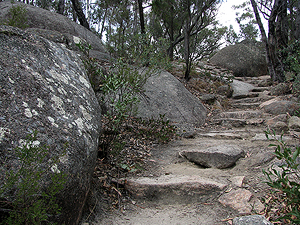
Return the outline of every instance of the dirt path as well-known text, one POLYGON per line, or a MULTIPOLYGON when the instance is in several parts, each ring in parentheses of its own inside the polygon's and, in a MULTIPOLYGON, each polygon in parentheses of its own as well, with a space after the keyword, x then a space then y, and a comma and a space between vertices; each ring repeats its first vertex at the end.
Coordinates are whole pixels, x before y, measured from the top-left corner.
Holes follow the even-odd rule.
MULTIPOLYGON (((274 149, 269 147, 270 141, 265 138, 264 132, 267 128, 264 122, 272 116, 261 112, 259 104, 270 99, 266 88, 258 88, 255 93, 250 93, 241 99, 230 99, 230 103, 233 107, 226 112, 219 113, 208 118, 208 122, 204 127, 196 128, 192 138, 183 138, 168 145, 158 147, 152 150, 152 156, 149 160, 149 167, 144 177, 130 177, 123 181, 129 193, 126 203, 122 204, 121 208, 110 215, 105 216, 101 215, 93 224, 131 224, 136 225, 141 224, 145 225, 158 224, 200 224, 211 225, 232 224, 232 219, 241 215, 263 214, 264 206, 262 199, 266 197, 268 186, 262 182, 264 177, 261 169, 266 169, 276 162, 272 153, 274 149), (236 146, 244 151, 244 155, 232 167, 224 169, 210 168, 204 168, 181 157, 181 152, 190 149, 206 149, 215 146, 236 146)), ((298 141, 291 135, 285 135, 286 142, 293 143, 298 141)), ((243 82, 258 83, 258 78, 248 79, 243 82)))

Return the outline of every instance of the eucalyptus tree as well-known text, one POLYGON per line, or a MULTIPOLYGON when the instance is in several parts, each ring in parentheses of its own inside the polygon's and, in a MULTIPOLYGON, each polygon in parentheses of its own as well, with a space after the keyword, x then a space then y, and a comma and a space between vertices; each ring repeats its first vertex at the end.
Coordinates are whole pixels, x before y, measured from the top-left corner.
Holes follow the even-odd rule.
MULTIPOLYGON (((300 18, 299 7, 300 5, 299 0, 251 0, 251 4, 255 13, 256 19, 258 22, 262 37, 266 47, 268 68, 271 77, 273 81, 281 82, 285 81, 285 71, 289 69, 289 63, 287 59, 289 58, 289 46, 299 41, 299 24, 300 18), (261 21, 260 15, 261 15, 268 20, 268 36, 266 33, 261 21)), ((295 56, 297 57, 291 60, 297 60, 300 64, 299 59, 299 49, 298 49, 295 56)))
POLYGON ((152 6, 153 12, 160 21, 162 25, 164 31, 164 35, 168 38, 169 42, 168 54, 171 59, 173 59, 174 50, 176 49, 179 44, 186 64, 185 79, 189 81, 192 59, 193 52, 196 48, 191 48, 192 40, 194 37, 198 42, 204 41, 199 39, 199 37, 205 37, 197 34, 207 28, 214 23, 218 4, 222 2, 218 0, 154 0, 152 6))
POLYGON ((244 2, 240 5, 236 5, 232 7, 235 9, 243 9, 243 11, 242 13, 238 12, 236 14, 236 21, 239 25, 240 31, 238 37, 239 35, 239 40, 255 40, 258 38, 259 34, 259 32, 256 19, 252 9, 250 1, 245 1, 247 2, 244 2))

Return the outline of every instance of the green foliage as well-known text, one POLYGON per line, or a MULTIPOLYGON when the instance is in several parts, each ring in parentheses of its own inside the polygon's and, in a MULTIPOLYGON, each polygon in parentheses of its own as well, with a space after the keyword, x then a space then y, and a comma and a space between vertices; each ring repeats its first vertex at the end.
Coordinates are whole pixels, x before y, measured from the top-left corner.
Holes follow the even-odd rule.
POLYGON ((150 77, 149 71, 142 72, 135 68, 123 62, 124 61, 120 58, 109 70, 108 74, 103 74, 103 83, 101 89, 103 95, 102 100, 103 104, 107 106, 107 110, 103 113, 109 120, 111 123, 111 127, 113 131, 117 131, 119 127, 124 121, 127 117, 134 114, 135 109, 135 105, 139 102, 138 95, 143 92, 143 87, 149 75, 150 77))
POLYGON ((236 14, 236 20, 239 25, 240 29, 240 34, 239 32, 238 39, 241 40, 256 40, 258 36, 259 32, 258 29, 257 22, 253 13, 253 11, 250 2, 245 2, 240 5, 232 7, 235 9, 243 9, 243 11, 242 13, 238 12, 236 14))
POLYGON ((166 143, 172 140, 176 131, 175 127, 174 126, 170 124, 170 121, 165 119, 165 115, 159 115, 160 118, 158 119, 141 120, 140 123, 144 125, 148 129, 142 129, 139 131, 139 135, 141 135, 149 139, 153 138, 158 140, 159 143, 166 143))
POLYGON ((23 29, 27 28, 28 27, 27 22, 27 11, 25 6, 21 5, 17 5, 15 6, 13 5, 9 10, 9 19, 3 24, 10 26, 17 27, 23 29))
POLYGON ((231 24, 228 29, 226 26, 227 30, 225 34, 225 39, 227 44, 231 45, 235 44, 239 42, 239 37, 238 35, 233 28, 233 27, 231 24))
POLYGON ((281 54, 287 56, 284 61, 285 66, 287 71, 290 71, 299 74, 300 72, 300 45, 299 40, 296 40, 292 43, 286 48, 281 51, 281 54))
MULTIPOLYGON (((191 52, 190 57, 192 61, 199 60, 207 59, 217 52, 222 43, 221 41, 224 36, 225 36, 226 32, 226 27, 221 27, 221 29, 216 21, 211 23, 209 28, 204 28, 196 34, 190 37, 190 50, 191 52)), ((185 50, 184 46, 179 47, 179 52, 184 59, 184 54, 185 50)))
POLYGON ((288 72, 292 73, 294 77, 293 88, 293 94, 296 94, 294 95, 299 96, 300 94, 300 44, 299 40, 296 40, 293 42, 287 47, 281 51, 280 52, 279 54, 282 55, 284 66, 285 64, 285 71, 288 72))
POLYGON ((0 204, 2 209, 6 209, 8 213, 2 224, 12 224, 16 225, 20 224, 34 224, 38 225, 47 222, 47 224, 51 224, 49 220, 60 213, 60 208, 57 203, 56 198, 56 194, 62 190, 66 181, 66 175, 58 170, 57 165, 59 161, 59 156, 48 159, 47 160, 49 147, 45 146, 40 146, 36 138, 37 132, 35 132, 28 136, 26 141, 22 146, 15 149, 15 154, 18 158, 19 162, 19 166, 16 170, 12 169, 7 172, 4 182, 0 189, 0 196, 1 200, 0 204), (51 181, 50 181, 46 189, 41 186, 49 177, 51 181))
POLYGON ((274 164, 268 171, 262 170, 267 179, 267 184, 281 194, 282 198, 286 201, 287 207, 289 209, 285 215, 280 217, 278 220, 282 219, 286 219, 291 221, 296 224, 300 224, 300 175, 299 162, 300 146, 298 146, 294 149, 291 149, 282 139, 282 134, 279 140, 275 138, 275 131, 272 135, 270 131, 265 132, 267 138, 269 139, 269 135, 271 135, 273 140, 274 140, 278 143, 269 145, 272 146, 276 146, 275 153, 276 158, 284 162, 275 169, 274 164))
POLYGON ((119 58, 123 58, 123 61, 129 64, 139 67, 141 66, 146 67, 153 69, 158 68, 167 69, 170 65, 169 60, 167 56, 165 51, 166 47, 166 41, 160 37, 158 40, 151 40, 150 34, 125 34, 123 35, 110 35, 110 42, 107 42, 106 46, 109 51, 114 57, 119 58))

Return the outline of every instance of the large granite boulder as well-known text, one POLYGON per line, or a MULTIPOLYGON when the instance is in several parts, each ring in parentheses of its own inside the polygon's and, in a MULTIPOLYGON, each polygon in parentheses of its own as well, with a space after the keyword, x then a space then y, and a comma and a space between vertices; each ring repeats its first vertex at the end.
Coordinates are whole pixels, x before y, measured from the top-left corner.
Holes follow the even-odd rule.
POLYGON ((267 74, 267 67, 264 50, 263 44, 259 42, 247 41, 243 41, 243 42, 233 45, 228 46, 222 49, 211 58, 210 62, 218 66, 232 70, 234 75, 243 77, 246 76, 254 77, 265 75, 267 74))
POLYGON ((27 14, 27 29, 38 34, 39 35, 51 40, 51 41, 63 43, 72 48, 74 48, 76 43, 81 40, 88 43, 92 46, 92 50, 90 52, 90 56, 101 60, 109 60, 109 55, 104 48, 101 39, 95 34, 89 30, 82 26, 74 22, 65 16, 37 7, 27 4, 15 1, 12 5, 11 1, 5 1, 0 3, 0 23, 6 21, 9 17, 9 10, 12 6, 21 5, 26 8, 27 14))
POLYGON ((0 159, 1 163, 0 186, 3 181, 3 176, 8 169, 15 169, 19 162, 13 150, 33 131, 38 131, 37 138, 40 144, 49 146, 49 157, 58 156, 65 150, 66 154, 57 165, 57 169, 67 174, 67 182, 64 189, 58 196, 62 207, 62 213, 59 224, 78 224, 90 185, 91 178, 97 158, 98 140, 101 127, 100 120, 100 107, 88 79, 83 65, 78 55, 61 45, 56 44, 38 36, 16 28, 4 26, 0 26, 0 148, 0 159), (69 146, 64 149, 66 142, 69 146))
POLYGON ((147 81, 144 87, 145 91, 143 96, 145 96, 139 100, 141 100, 138 106, 138 116, 144 118, 158 118, 159 120, 159 115, 165 115, 165 118, 170 120, 172 122, 180 124, 188 124, 201 125, 205 122, 207 110, 200 101, 185 88, 183 84, 179 81, 171 74, 163 70, 160 74, 151 76, 147 81))

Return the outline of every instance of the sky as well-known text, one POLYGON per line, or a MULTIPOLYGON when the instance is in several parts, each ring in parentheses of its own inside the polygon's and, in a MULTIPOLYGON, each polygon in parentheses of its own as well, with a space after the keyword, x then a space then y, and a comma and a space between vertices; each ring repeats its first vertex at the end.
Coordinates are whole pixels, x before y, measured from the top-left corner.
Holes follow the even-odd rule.
MULTIPOLYGON (((246 1, 247 0, 223 0, 223 2, 220 7, 219 10, 219 14, 218 12, 217 18, 222 25, 225 26, 230 27, 228 26, 233 25, 233 27, 237 33, 239 30, 239 26, 235 19, 236 17, 236 12, 239 12, 236 10, 232 9, 232 6, 235 5, 239 5, 246 1)), ((266 21, 262 21, 264 24, 266 30, 266 21)), ((242 12, 242 10, 239 11, 242 12)), ((261 18, 262 20, 264 19, 262 18, 261 18)))
POLYGON ((232 6, 241 4, 245 1, 237 0, 224 0, 219 9, 219 14, 218 12, 217 18, 223 26, 227 26, 228 27, 231 25, 233 25, 234 29, 237 31, 239 27, 237 22, 235 21, 236 15, 236 10, 232 9, 232 6))

